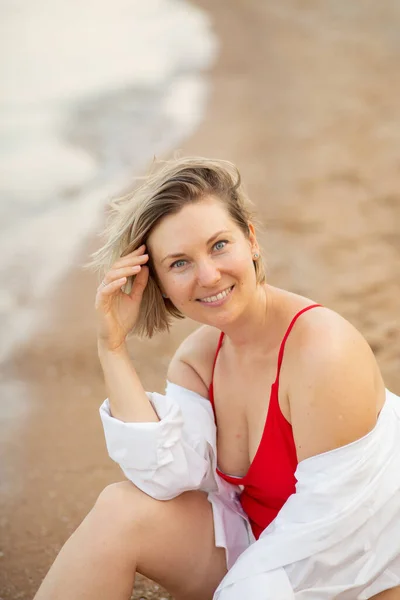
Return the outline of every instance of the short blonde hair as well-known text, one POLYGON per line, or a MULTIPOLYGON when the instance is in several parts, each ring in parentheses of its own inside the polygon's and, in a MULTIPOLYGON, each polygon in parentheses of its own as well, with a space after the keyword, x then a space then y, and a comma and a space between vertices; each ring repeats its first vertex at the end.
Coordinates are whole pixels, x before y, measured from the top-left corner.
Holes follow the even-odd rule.
MULTIPOLYGON (((128 254, 146 242, 155 226, 167 215, 176 214, 187 203, 196 202, 209 195, 217 197, 224 203, 230 216, 243 232, 245 236, 249 236, 248 222, 252 219, 251 205, 242 187, 239 171, 233 164, 227 161, 193 157, 154 162, 151 170, 139 187, 125 195, 111 202, 105 234, 106 241, 102 247, 92 255, 91 265, 104 276, 116 260, 128 254)), ((152 337, 155 333, 169 330, 172 317, 183 318, 184 316, 172 303, 168 298, 163 298, 150 257, 149 264, 149 280, 144 292, 138 319, 133 329, 133 333, 142 336, 152 337)), ((266 279, 262 256, 254 262, 257 283, 262 284, 266 279)), ((129 278, 124 290, 129 292, 134 278, 129 278)))

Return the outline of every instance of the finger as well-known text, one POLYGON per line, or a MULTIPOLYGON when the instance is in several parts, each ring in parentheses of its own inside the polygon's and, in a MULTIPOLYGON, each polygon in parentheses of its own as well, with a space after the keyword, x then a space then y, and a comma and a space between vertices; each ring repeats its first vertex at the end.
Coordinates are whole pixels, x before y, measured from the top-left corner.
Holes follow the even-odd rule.
POLYGON ((136 256, 140 255, 146 252, 146 246, 147 245, 143 244, 137 248, 131 252, 130 252, 126 254, 122 254, 121 258, 125 258, 129 257, 136 256))
POLYGON ((128 265, 141 264, 146 263, 149 259, 149 255, 145 254, 135 255, 131 254, 116 261, 112 266, 110 270, 114 270, 128 265))
POLYGON ((121 289, 121 288, 127 281, 126 276, 121 278, 107 284, 100 284, 97 291, 97 298, 103 298, 108 297, 114 294, 121 289))
POLYGON ((139 272, 140 266, 147 262, 148 258, 148 255, 144 255, 137 257, 135 257, 129 261, 126 261, 121 263, 117 263, 106 273, 104 277, 104 281, 108 283, 122 276, 128 276, 133 274, 139 272))
POLYGON ((138 274, 135 278, 130 294, 130 298, 135 301, 140 301, 147 284, 149 276, 149 270, 147 266, 143 266, 138 274))
POLYGON ((132 266, 127 266, 107 272, 105 276, 101 285, 107 285, 112 282, 123 277, 129 277, 135 275, 139 273, 141 269, 141 265, 134 265, 132 266))
POLYGON ((145 251, 146 250, 146 246, 147 245, 143 244, 141 245, 130 253, 131 254, 140 254, 140 253, 145 251))

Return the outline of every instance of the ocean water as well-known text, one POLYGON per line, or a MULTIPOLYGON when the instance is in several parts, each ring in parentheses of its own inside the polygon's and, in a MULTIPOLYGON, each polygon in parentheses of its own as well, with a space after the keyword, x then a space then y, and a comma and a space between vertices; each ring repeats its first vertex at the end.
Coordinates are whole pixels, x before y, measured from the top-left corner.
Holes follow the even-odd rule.
POLYGON ((207 72, 217 54, 217 42, 208 15, 185 0, 3 0, 0 5, 0 361, 6 359, 41 323, 45 298, 74 261, 84 240, 98 227, 106 200, 116 193, 156 155, 177 147, 199 124, 204 113, 208 90, 207 72))

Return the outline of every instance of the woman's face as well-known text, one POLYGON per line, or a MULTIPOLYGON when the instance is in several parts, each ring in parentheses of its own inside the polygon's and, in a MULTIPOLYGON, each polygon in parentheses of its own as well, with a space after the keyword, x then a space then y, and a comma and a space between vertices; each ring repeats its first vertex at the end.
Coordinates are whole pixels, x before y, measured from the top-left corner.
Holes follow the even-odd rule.
POLYGON ((256 288, 256 278, 252 254, 259 251, 253 228, 250 224, 250 233, 248 239, 230 216, 221 200, 210 196, 203 200, 185 205, 177 214, 167 216, 155 227, 148 239, 148 248, 163 292, 184 315, 196 321, 220 328, 234 321, 248 305, 256 288))

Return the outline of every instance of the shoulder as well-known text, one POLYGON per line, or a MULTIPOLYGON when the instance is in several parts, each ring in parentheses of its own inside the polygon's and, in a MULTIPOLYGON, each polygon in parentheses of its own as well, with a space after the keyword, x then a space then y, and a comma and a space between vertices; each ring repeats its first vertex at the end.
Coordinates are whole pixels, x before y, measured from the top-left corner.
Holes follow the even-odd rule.
POLYGON ((288 341, 288 365, 290 369, 290 377, 288 381, 288 393, 291 419, 299 460, 345 445, 365 435, 373 428, 384 397, 384 386, 376 360, 367 342, 358 330, 345 319, 333 311, 322 307, 305 312, 299 319, 288 341))
POLYGON ((208 397, 208 389, 211 381, 213 364, 219 340, 220 331, 215 328, 208 326, 202 326, 185 338, 175 353, 169 365, 167 376, 168 380, 176 384, 191 390, 205 397, 208 397))
POLYGON ((302 369, 307 366, 311 368, 315 365, 331 365, 338 361, 343 364, 349 359, 353 366, 355 360, 362 362, 366 361, 375 365, 376 363, 372 350, 363 336, 349 321, 334 311, 322 306, 312 309, 300 315, 288 340, 288 350, 291 358, 296 358, 296 362, 300 361, 302 369))

